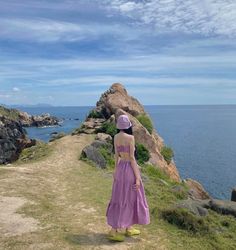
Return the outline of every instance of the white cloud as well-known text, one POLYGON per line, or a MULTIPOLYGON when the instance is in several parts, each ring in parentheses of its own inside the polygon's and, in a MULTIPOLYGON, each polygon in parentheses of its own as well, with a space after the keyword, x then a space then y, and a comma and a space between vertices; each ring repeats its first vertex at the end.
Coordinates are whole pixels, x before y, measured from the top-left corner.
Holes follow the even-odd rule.
POLYGON ((204 0, 200 1, 196 0, 154 0, 144 1, 136 3, 136 1, 119 0, 111 1, 103 0, 103 2, 107 4, 107 8, 111 11, 117 11, 123 15, 127 16, 140 23, 144 24, 151 25, 155 28, 157 32, 162 33, 180 32, 187 33, 194 33, 206 35, 219 35, 236 36, 236 0, 204 0))
POLYGON ((15 92, 19 92, 21 90, 17 87, 13 87, 13 91, 15 92))
POLYGON ((94 23, 80 24, 76 22, 68 22, 56 20, 48 19, 37 18, 33 19, 15 18, 12 19, 8 18, 0 18, 0 38, 16 40, 22 40, 42 42, 53 42, 62 41, 71 42, 85 40, 92 40, 104 35, 111 35, 116 37, 120 39, 127 40, 132 39, 139 36, 136 32, 129 28, 118 24, 104 24, 94 23))
POLYGON ((0 98, 6 98, 7 99, 11 97, 11 95, 5 94, 0 94, 0 98))

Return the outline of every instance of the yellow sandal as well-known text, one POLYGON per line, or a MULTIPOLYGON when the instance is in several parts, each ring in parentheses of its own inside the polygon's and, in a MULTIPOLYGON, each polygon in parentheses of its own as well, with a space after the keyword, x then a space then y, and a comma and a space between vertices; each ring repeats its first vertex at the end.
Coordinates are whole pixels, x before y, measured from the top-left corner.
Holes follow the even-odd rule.
POLYGON ((124 241, 124 235, 120 234, 122 233, 116 232, 114 233, 109 233, 107 238, 112 241, 116 241, 120 242, 124 241))
POLYGON ((140 234, 140 230, 133 228, 126 230, 125 235, 128 236, 139 235, 140 234))

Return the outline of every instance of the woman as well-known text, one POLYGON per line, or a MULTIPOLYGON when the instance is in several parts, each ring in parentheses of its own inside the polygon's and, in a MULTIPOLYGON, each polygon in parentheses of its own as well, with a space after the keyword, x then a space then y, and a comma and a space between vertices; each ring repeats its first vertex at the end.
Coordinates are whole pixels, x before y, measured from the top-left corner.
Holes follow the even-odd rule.
POLYGON ((140 234, 140 231, 132 227, 133 224, 150 224, 149 210, 139 169, 135 157, 135 140, 132 134, 132 124, 127 115, 120 115, 117 120, 116 126, 119 132, 114 137, 115 161, 115 169, 113 175, 112 195, 106 211, 107 223, 112 227, 108 235, 108 239, 116 241, 124 241, 124 235, 117 230, 126 228, 125 235, 130 236, 140 234))

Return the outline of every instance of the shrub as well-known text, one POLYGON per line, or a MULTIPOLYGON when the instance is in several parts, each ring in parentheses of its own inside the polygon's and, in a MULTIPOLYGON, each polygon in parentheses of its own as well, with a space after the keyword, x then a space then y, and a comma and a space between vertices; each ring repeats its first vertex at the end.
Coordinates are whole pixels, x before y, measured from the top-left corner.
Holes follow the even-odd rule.
POLYGON ((136 150, 137 160, 139 164, 143 164, 145 162, 149 160, 150 156, 150 154, 148 150, 143 144, 137 143, 136 146, 136 150))
POLYGON ((161 154, 164 158, 167 163, 170 164, 171 161, 173 156, 174 156, 173 150, 169 147, 165 146, 161 149, 161 154))
POLYGON ((147 129, 150 134, 151 134, 153 129, 153 126, 152 122, 148 116, 144 114, 141 114, 136 117, 141 124, 147 129))
POLYGON ((209 232, 209 226, 207 223, 207 218, 202 218, 193 214, 190 212, 185 208, 171 208, 164 210, 161 212, 161 216, 170 223, 175 225, 182 229, 184 229, 190 231, 194 233, 204 233, 209 232))
POLYGON ((80 127, 74 129, 71 133, 72 136, 75 135, 79 134, 83 132, 83 122, 80 126, 80 127))
POLYGON ((114 168, 115 162, 113 154, 112 154, 108 151, 106 147, 102 147, 100 148, 99 149, 99 150, 102 155, 105 159, 108 166, 109 167, 114 168))
POLYGON ((96 129, 95 132, 97 133, 102 132, 100 133, 105 133, 111 135, 113 138, 114 136, 117 132, 117 129, 115 124, 113 123, 107 122, 107 121, 103 123, 101 127, 96 129))
POLYGON ((93 110, 89 112, 91 113, 88 114, 88 118, 103 118, 103 115, 99 112, 95 111, 97 110, 93 110))

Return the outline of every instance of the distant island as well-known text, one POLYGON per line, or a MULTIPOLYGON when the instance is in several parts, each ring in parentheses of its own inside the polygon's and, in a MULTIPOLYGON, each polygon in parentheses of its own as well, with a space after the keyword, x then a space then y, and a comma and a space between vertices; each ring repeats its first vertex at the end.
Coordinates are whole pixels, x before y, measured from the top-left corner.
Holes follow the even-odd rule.
POLYGON ((40 103, 36 104, 18 104, 8 105, 4 105, 10 108, 15 108, 30 107, 54 107, 54 105, 45 103, 40 103))

